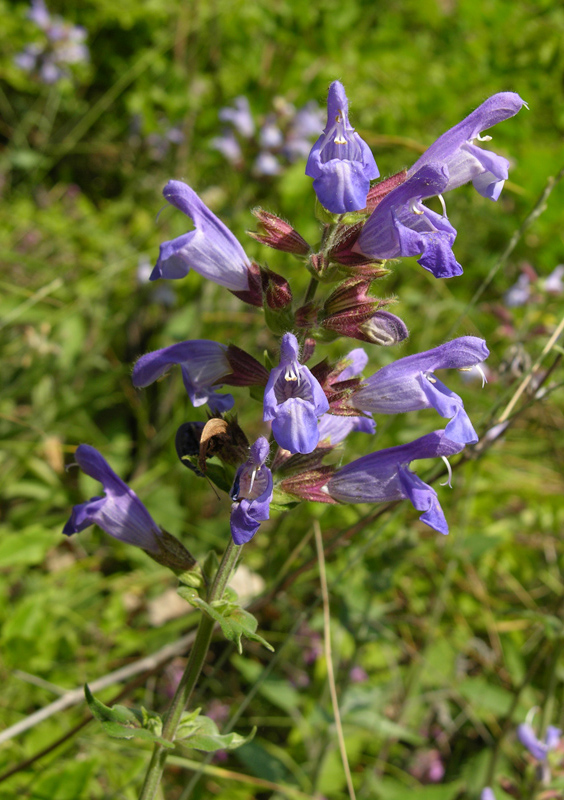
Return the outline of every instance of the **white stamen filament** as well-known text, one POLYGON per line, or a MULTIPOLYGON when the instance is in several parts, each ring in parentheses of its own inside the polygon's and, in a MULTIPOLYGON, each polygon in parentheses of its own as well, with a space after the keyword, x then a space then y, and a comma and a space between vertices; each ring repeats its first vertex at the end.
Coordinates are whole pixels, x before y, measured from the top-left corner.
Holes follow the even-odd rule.
POLYGON ((300 380, 299 369, 296 369, 294 363, 290 363, 286 368, 284 377, 286 381, 297 381, 299 386, 300 380))
POLYGON ((478 364, 474 366, 480 375, 481 375, 482 379, 482 389, 484 386, 487 382, 487 378, 485 373, 481 366, 478 364))
POLYGON ((443 197, 442 194, 438 194, 437 196, 441 204, 442 209, 443 213, 442 215, 445 219, 447 216, 446 205, 443 197))
POLYGON ((452 489, 452 469, 448 460, 445 456, 441 456, 441 457, 445 464, 447 468, 448 474, 448 478, 446 482, 440 483, 441 486, 445 486, 448 485, 450 489, 451 487, 452 489))
POLYGON ((437 380, 433 374, 431 373, 426 373, 425 377, 426 377, 429 382, 434 385, 435 383, 436 385, 437 380))
POLYGON ((492 140, 492 136, 491 135, 487 135, 483 136, 479 134, 475 137, 477 141, 482 142, 488 142, 492 140))
POLYGON ((249 487, 248 492, 249 496, 251 494, 256 476, 257 474, 257 468, 253 469, 253 470, 251 474, 249 487))
POLYGON ((419 202, 414 199, 412 199, 409 204, 409 210, 413 213, 417 215, 423 215, 425 211, 421 208, 419 208, 419 202))

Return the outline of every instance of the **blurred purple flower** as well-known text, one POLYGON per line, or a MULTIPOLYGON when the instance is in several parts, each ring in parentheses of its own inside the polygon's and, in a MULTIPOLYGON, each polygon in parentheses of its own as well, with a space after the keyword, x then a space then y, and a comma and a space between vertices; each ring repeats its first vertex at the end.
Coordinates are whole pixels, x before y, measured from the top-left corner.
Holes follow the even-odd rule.
POLYGON ((530 278, 527 274, 522 273, 515 284, 506 291, 503 296, 503 302, 508 307, 519 307, 525 305, 529 300, 531 296, 530 278))
POLYGON ((367 681, 369 676, 367 672, 361 667, 357 665, 352 668, 349 672, 349 680, 353 683, 363 683, 367 681))
POLYGON ((495 796, 492 789, 489 787, 485 787, 482 792, 480 798, 480 800, 496 800, 495 796))
POLYGON ((229 130, 218 137, 214 137, 210 142, 210 146, 222 154, 230 163, 235 164, 240 162, 242 158, 242 151, 239 143, 233 131, 229 130))
POLYGON ((253 166, 253 173, 257 175, 273 176, 278 174, 282 171, 282 167, 275 155, 266 151, 262 151, 258 156, 253 166))
POLYGON ((225 107, 219 110, 219 117, 222 121, 231 123, 243 138, 249 138, 254 135, 255 128, 255 124, 251 113, 248 99, 244 96, 240 96, 234 99, 233 107, 225 107))
POLYGON ((561 294, 564 290, 564 284, 563 280, 564 276, 564 265, 560 263, 544 281, 543 286, 544 290, 552 294, 561 294))
POLYGON ((537 738, 531 725, 527 723, 523 723, 518 726, 517 733, 519 740, 536 759, 540 761, 545 761, 549 752, 557 748, 559 744, 562 731, 554 726, 548 726, 544 741, 542 741, 537 738))

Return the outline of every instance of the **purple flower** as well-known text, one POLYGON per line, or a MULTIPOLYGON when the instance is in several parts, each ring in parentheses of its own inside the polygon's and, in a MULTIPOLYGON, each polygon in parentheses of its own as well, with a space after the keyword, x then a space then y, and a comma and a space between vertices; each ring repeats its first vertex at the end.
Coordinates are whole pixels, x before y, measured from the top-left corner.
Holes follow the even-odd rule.
POLYGON ((404 499, 409 499, 416 509, 423 512, 419 519, 440 533, 448 534, 448 526, 434 489, 425 483, 409 469, 409 465, 413 460, 454 455, 464 448, 445 436, 444 431, 435 431, 410 443, 382 450, 363 457, 352 462, 335 473, 326 484, 325 491, 334 499, 345 503, 386 502, 404 499))
POLYGON ((564 290, 564 285, 563 281, 564 273, 564 265, 560 263, 544 281, 543 287, 545 291, 555 294, 561 294, 564 290))
POLYGON ((480 800, 496 800, 493 791, 490 787, 485 787, 482 792, 480 798, 480 800))
POLYGON ((445 429, 445 436, 461 445, 478 442, 478 437, 464 409, 463 400, 434 376, 436 369, 458 369, 467 370, 478 365, 488 357, 489 352, 483 339, 466 335, 428 351, 400 359, 382 368, 365 380, 350 401, 355 408, 365 412, 391 414, 433 408, 443 417, 450 420, 445 429))
POLYGON ((30 8, 27 15, 28 19, 32 21, 40 28, 45 31, 47 31, 52 23, 50 15, 46 7, 44 0, 32 0, 30 8))
POLYGON ((251 447, 249 459, 237 470, 230 496, 233 501, 230 520, 231 531, 233 539, 236 545, 242 545, 251 540, 257 531, 261 522, 269 519, 269 511, 273 493, 273 481, 271 471, 265 464, 269 451, 269 445, 266 437, 259 437, 251 447))
POLYGON ((311 139, 318 136, 319 131, 323 126, 323 112, 315 101, 311 101, 296 112, 296 113, 290 124, 282 151, 291 162, 299 158, 307 158, 311 149, 311 139))
POLYGON ((344 88, 338 80, 330 85, 327 104, 327 123, 323 132, 311 150, 306 166, 306 175, 313 178, 313 187, 319 200, 330 212, 340 214, 365 208, 370 181, 379 176, 379 170, 369 147, 354 130, 348 121, 348 102, 344 88))
POLYGON ((193 220, 196 229, 161 245, 158 261, 151 276, 151 281, 160 278, 177 279, 186 276, 191 268, 208 279, 233 291, 246 291, 249 287, 248 275, 250 263, 243 249, 230 231, 207 207, 190 187, 181 181, 170 180, 162 193, 169 202, 193 220))
POLYGON ((456 236, 456 231, 447 218, 425 207, 421 202, 423 198, 439 194, 444 191, 449 181, 449 170, 439 163, 429 163, 424 165, 404 182, 391 191, 377 206, 367 221, 353 250, 375 259, 390 259, 405 256, 419 256, 418 263, 438 278, 453 277, 463 273, 451 249, 456 236))
POLYGON ((277 175, 281 172, 282 168, 279 161, 274 154, 266 151, 261 151, 254 162, 253 169, 253 173, 256 175, 272 176, 277 175))
POLYGON ((509 162, 504 158, 477 146, 474 142, 489 141, 491 137, 480 137, 483 131, 517 114, 525 103, 516 93, 504 92, 493 95, 462 121, 442 135, 415 163, 408 172, 408 177, 413 176, 423 166, 439 161, 448 168, 448 182, 441 191, 448 191, 471 181, 478 192, 486 198, 497 200, 508 176, 509 162))
POLYGON ((183 381, 193 406, 197 407, 207 403, 213 412, 225 412, 233 407, 234 400, 231 394, 218 394, 214 388, 217 381, 222 377, 232 372, 226 353, 227 346, 208 340, 188 340, 149 353, 139 358, 134 367, 132 375, 132 383, 138 388, 146 387, 162 376, 172 365, 179 364, 181 368, 183 381))
POLYGON ((506 306, 510 308, 519 307, 527 304, 530 299, 531 295, 530 278, 526 273, 522 273, 515 284, 506 291, 503 296, 503 301, 506 306))
POLYGON ((272 369, 265 389, 264 400, 264 421, 272 420, 272 430, 278 445, 292 453, 311 453, 319 442, 319 433, 317 419, 329 409, 328 401, 319 383, 308 368, 298 362, 298 343, 294 334, 288 332, 282 337, 279 366, 272 369))
POLYGON ((548 752, 557 748, 559 744, 561 734, 561 730, 553 726, 548 726, 544 741, 540 741, 535 735, 533 728, 530 724, 525 723, 519 725, 517 729, 517 735, 520 741, 538 761, 546 761, 548 752))
POLYGON ((244 96, 239 96, 234 101, 234 107, 223 107, 219 112, 219 117, 222 121, 231 123, 242 137, 249 138, 253 135, 255 128, 254 120, 251 113, 248 99, 244 96))
POLYGON ((112 537, 141 548, 154 555, 159 555, 162 549, 160 543, 163 534, 135 493, 119 478, 99 452, 89 445, 80 445, 76 451, 75 456, 79 466, 86 474, 102 483, 105 495, 101 497, 95 497, 84 503, 74 506, 72 513, 63 530, 63 534, 68 536, 81 531, 92 524, 96 524, 112 537))
POLYGON ((220 152, 230 163, 235 164, 239 163, 242 158, 242 152, 241 147, 233 131, 229 130, 220 136, 213 138, 210 142, 210 146, 220 152))

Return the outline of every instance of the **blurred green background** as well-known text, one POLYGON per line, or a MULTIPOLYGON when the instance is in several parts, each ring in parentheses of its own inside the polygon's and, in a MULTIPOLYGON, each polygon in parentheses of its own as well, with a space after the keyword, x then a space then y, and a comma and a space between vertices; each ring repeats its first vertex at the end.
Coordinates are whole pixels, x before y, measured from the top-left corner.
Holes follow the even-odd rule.
MULTIPOLYGON (((495 420, 561 320, 564 295, 545 291, 543 281, 564 258, 562 211, 564 189, 560 184, 477 302, 470 302, 548 183, 563 165, 564 5, 553 2, 442 0, 279 2, 147 0, 49 0, 48 11, 86 29, 91 60, 71 66, 62 81, 46 86, 14 61, 28 44, 43 41, 25 2, 0 0, 0 203, 0 330, 3 372, 0 402, 2 534, 0 540, 0 720, 5 729, 70 690, 157 650, 194 627, 196 614, 174 616, 173 577, 142 554, 92 529, 67 541, 60 533, 72 505, 100 491, 93 481, 65 466, 79 442, 93 444, 135 489, 159 523, 183 540, 197 558, 226 544, 229 501, 179 464, 174 451, 175 428, 188 419, 206 419, 203 410, 190 408, 178 374, 139 394, 130 384, 131 365, 141 353, 191 337, 231 341, 257 355, 275 345, 259 312, 193 273, 181 281, 148 284, 139 278, 139 268, 155 262, 160 242, 186 231, 186 218, 164 205, 161 191, 168 178, 185 179, 236 234, 249 255, 287 276, 298 294, 308 283, 301 264, 246 237, 257 203, 287 218, 312 243, 319 236, 311 184, 300 159, 272 178, 251 175, 249 149, 241 165, 231 165, 209 144, 222 130, 217 111, 244 94, 259 125, 282 98, 299 108, 313 99, 323 106, 329 83, 338 77, 347 89, 352 123, 372 147, 383 177, 411 164, 432 141, 496 91, 517 91, 531 107, 493 130, 493 149, 509 158, 513 167, 499 203, 490 203, 468 186, 446 196, 449 218, 459 232, 454 249, 465 275, 448 282, 437 281, 411 261, 400 262, 376 290, 400 297, 394 309, 410 327, 410 340, 392 351, 369 347, 371 371, 394 358, 436 346, 454 335, 484 335, 491 350, 487 387, 448 375, 480 432, 495 420), (525 271, 531 278, 531 296, 524 306, 508 308, 503 295, 525 271), (183 135, 167 145, 166 133, 175 125, 183 135)), ((236 727, 243 733, 258 724, 256 739, 215 766, 249 777, 236 781, 226 773, 204 774, 191 796, 203 798, 347 797, 320 645, 322 628, 312 518, 318 518, 327 541, 354 531, 327 554, 333 628, 333 653, 349 759, 358 798, 398 800, 414 789, 422 800, 477 799, 487 778, 500 798, 534 796, 534 770, 515 738, 514 728, 536 703, 545 709, 543 723, 562 721, 563 494, 562 371, 556 346, 541 367, 553 366, 543 399, 524 393, 521 414, 499 442, 456 472, 453 490, 438 489, 452 532, 445 540, 419 523, 413 509, 404 505, 374 521, 374 508, 303 505, 264 524, 244 555, 262 634, 277 647, 274 656, 252 644, 238 657, 221 640, 213 645, 197 703, 223 720, 255 689, 236 727), (253 779, 269 780, 279 788, 259 786, 253 779)), ((58 747, 0 784, 0 797, 60 800, 135 798, 149 754, 142 745, 105 739, 94 723, 64 739, 84 715, 80 705, 43 722, 1 747, 0 773, 59 741, 58 747)), ((377 440, 355 433, 342 458, 411 440, 439 426, 431 411, 378 419, 377 440)), ((127 687, 126 701, 164 709, 181 657, 160 674, 127 687)), ((236 407, 250 439, 264 431, 260 405, 236 389, 236 407)), ((186 797, 193 772, 177 759, 166 774, 166 800, 186 797)), ((318 347, 319 357, 343 355, 347 344, 318 347)), ((123 685, 99 693, 108 703, 123 685)), ((556 770, 553 786, 564 788, 564 777, 556 770)))

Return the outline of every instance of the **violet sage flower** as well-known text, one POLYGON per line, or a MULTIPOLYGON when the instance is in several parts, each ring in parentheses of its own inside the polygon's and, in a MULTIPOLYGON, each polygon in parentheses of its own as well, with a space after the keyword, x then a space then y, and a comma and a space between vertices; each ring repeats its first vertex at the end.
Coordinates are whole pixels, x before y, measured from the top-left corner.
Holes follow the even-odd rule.
POLYGON ((63 534, 68 536, 80 532, 91 525, 96 524, 112 537, 141 548, 152 554, 159 554, 160 550, 159 542, 161 530, 137 496, 117 475, 98 451, 90 445, 80 445, 75 452, 76 462, 86 474, 102 483, 105 495, 101 497, 95 497, 74 507, 72 513, 63 530, 63 534))
POLYGON ((242 545, 251 540, 257 531, 261 522, 269 518, 270 505, 273 494, 273 481, 271 470, 264 465, 269 453, 269 445, 266 437, 259 437, 251 447, 249 459, 237 470, 230 496, 233 501, 230 520, 232 538, 236 545, 242 545))
POLYGON ((164 188, 163 195, 169 202, 193 220, 195 229, 161 245, 158 260, 150 279, 155 280, 159 278, 178 279, 186 276, 191 268, 204 277, 232 291, 246 291, 249 287, 249 272, 250 262, 240 244, 229 230, 207 207, 193 190, 182 181, 170 180, 164 188))
POLYGON ((517 733, 519 740, 536 759, 540 761, 545 761, 549 752, 557 748, 560 741, 562 730, 553 726, 548 726, 544 742, 537 738, 531 725, 527 723, 523 723, 518 726, 517 733))
POLYGON ((436 491, 409 469, 409 464, 414 460, 438 457, 447 457, 460 452, 465 446, 454 442, 445 435, 444 431, 438 430, 407 444, 381 450, 355 460, 339 470, 329 480, 323 490, 332 498, 344 503, 388 502, 407 498, 417 510, 423 512, 419 519, 432 528, 443 534, 448 534, 448 526, 438 499, 436 491))
POLYGON ((458 369, 467 370, 476 367, 488 357, 489 353, 484 340, 471 336, 464 336, 425 352, 402 358, 382 368, 365 380, 351 398, 351 405, 363 412, 393 414, 430 408, 434 408, 441 416, 450 420, 445 429, 445 435, 453 441, 463 445, 478 442, 478 437, 464 409, 462 399, 442 383, 433 373, 438 369, 458 369))
POLYGON ((162 376, 173 365, 180 364, 184 385, 195 408, 207 403, 213 413, 227 411, 233 407, 234 400, 231 394, 220 394, 215 391, 216 381, 233 372, 226 354, 227 349, 225 345, 208 340, 188 340, 149 353, 139 358, 134 367, 132 375, 133 385, 138 388, 146 387, 162 376))
POLYGON ((408 256, 419 256, 418 263, 438 278, 447 278, 462 274, 462 269, 451 250, 456 236, 456 231, 445 215, 441 215, 424 206, 421 202, 423 198, 441 194, 449 183, 449 171, 444 165, 435 162, 422 165, 419 170, 385 196, 367 220, 353 250, 370 257, 382 260, 408 256))
POLYGON ((482 792, 480 796, 480 800, 496 800, 495 796, 492 789, 489 787, 485 787, 482 791, 482 792))
POLYGON ((192 569, 196 563, 193 557, 180 541, 163 529, 159 527, 135 493, 112 469, 100 453, 94 448, 88 445, 79 445, 75 453, 76 462, 85 473, 102 484, 104 495, 74 506, 70 517, 63 529, 63 534, 68 536, 80 532, 91 525, 97 525, 114 538, 142 549, 157 562, 179 573, 192 569))
POLYGON ((318 418, 329 410, 329 404, 321 386, 306 365, 300 364, 298 359, 299 351, 297 339, 293 333, 287 333, 282 337, 279 366, 272 369, 264 392, 264 421, 272 421, 272 430, 278 445, 292 453, 311 453, 319 442, 318 418))
POLYGON ((313 178, 313 187, 321 204, 332 213, 340 214, 365 208, 371 180, 379 177, 379 172, 371 150, 350 124, 348 117, 348 102, 343 85, 338 81, 334 81, 329 88, 327 104, 327 123, 323 132, 311 150, 306 166, 306 175, 313 178))
POLYGON ((481 133, 500 122, 516 115, 525 103, 518 94, 511 92, 501 92, 490 97, 462 121, 439 137, 434 143, 415 163, 408 172, 408 178, 416 174, 421 167, 438 161, 448 168, 448 182, 441 191, 448 191, 471 181, 478 192, 483 196, 492 200, 497 200, 508 176, 509 163, 507 159, 492 152, 478 147, 474 142, 490 141, 491 137, 482 137, 481 133))

